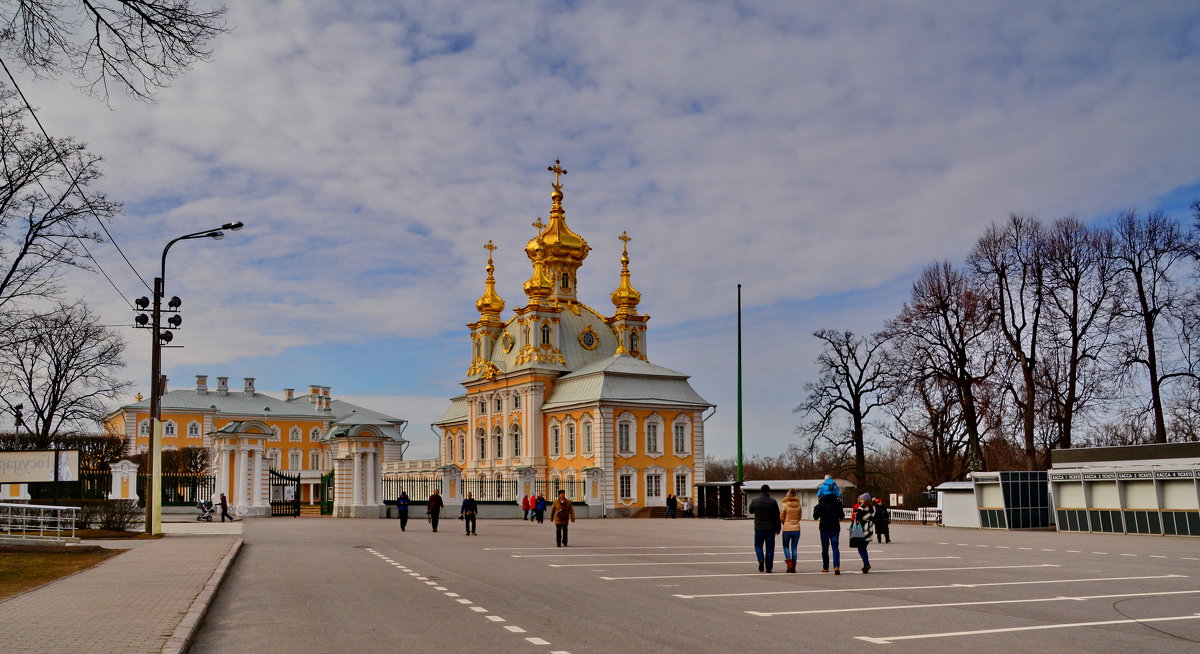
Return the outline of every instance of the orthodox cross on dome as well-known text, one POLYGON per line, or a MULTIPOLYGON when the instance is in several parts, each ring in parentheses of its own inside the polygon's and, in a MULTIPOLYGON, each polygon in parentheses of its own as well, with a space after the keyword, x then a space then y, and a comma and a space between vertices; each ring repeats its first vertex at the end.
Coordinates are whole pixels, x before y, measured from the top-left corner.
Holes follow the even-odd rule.
POLYGON ((623 249, 627 254, 627 248, 628 242, 633 239, 627 235, 627 231, 623 231, 622 234, 617 238, 623 241, 623 249))
POLYGON ((492 261, 492 254, 494 250, 498 249, 498 247, 494 245, 492 240, 488 239, 490 240, 482 246, 489 251, 489 263, 493 262, 492 261))
POLYGON ((538 234, 540 234, 542 230, 546 227, 546 224, 542 222, 542 220, 539 215, 534 223, 531 225, 537 229, 538 234))
POLYGON ((560 164, 560 160, 556 160, 554 166, 548 167, 548 171, 555 173, 555 180, 552 185, 555 190, 561 191, 562 185, 560 179, 560 175, 564 175, 568 173, 568 171, 562 168, 560 164))

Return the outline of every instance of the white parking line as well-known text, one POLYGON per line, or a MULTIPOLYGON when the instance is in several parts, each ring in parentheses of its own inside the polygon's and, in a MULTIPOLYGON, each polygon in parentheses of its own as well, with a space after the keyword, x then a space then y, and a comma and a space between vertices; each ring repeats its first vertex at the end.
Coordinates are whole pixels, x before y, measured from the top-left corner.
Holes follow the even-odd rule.
POLYGON ((477 606, 474 606, 470 607, 472 611, 480 613, 486 613, 488 609, 481 607, 477 606))
POLYGON ((484 616, 489 620, 495 622, 502 622, 506 621, 505 619, 499 616, 493 615, 487 615, 489 616, 484 616))
POLYGON ((1189 594, 1198 594, 1200 590, 1185 590, 1181 591, 1172 591, 1085 596, 1060 596, 1044 598, 1035 598, 965 602, 898 605, 833 609, 821 609, 793 611, 770 612, 744 611, 748 614, 763 617, 833 613, 842 613, 891 610, 918 609, 1029 603, 1068 601, 1085 601, 1090 600, 1189 594))
MULTIPOLYGON (((1062 567, 1057 564, 1034 564, 1030 565, 988 566, 912 569, 880 570, 873 569, 872 574, 882 573, 931 572, 970 570, 1054 567, 1062 567)), ((647 580, 695 578, 749 576, 762 577, 764 573, 717 573, 713 574, 668 575, 652 576, 631 576, 619 577, 599 576, 600 580, 647 580)), ((827 574, 816 572, 797 573, 800 574, 827 574)))
MULTIPOLYGON (((699 561, 677 562, 637 562, 615 563, 595 563, 597 562, 574 564, 546 564, 550 567, 560 568, 565 567, 594 567, 599 566, 610 567, 633 566, 671 566, 694 565, 750 565, 754 561, 742 559, 734 561, 699 561)), ((926 560, 960 559, 963 557, 951 556, 933 556, 929 557, 906 557, 876 558, 877 561, 926 560)), ((820 559, 799 560, 797 563, 821 563, 820 559)))
POLYGON ((526 640, 531 643, 535 645, 550 645, 549 641, 536 637, 527 637, 526 640))
MULTIPOLYGON (((623 556, 656 557, 705 556, 755 556, 754 549, 748 548, 741 552, 682 552, 660 553, 632 553, 610 552, 559 554, 534 554, 530 555, 510 554, 510 558, 561 558, 584 557, 612 557, 623 556)), ((817 554, 821 550, 818 548, 799 548, 797 552, 817 554)))
MULTIPOLYGON (((744 545, 687 545, 685 546, 600 546, 572 548, 574 550, 596 550, 619 549, 651 549, 655 550, 676 549, 698 549, 711 548, 715 549, 726 548, 746 549, 744 545)), ((491 547, 482 549, 485 551, 508 551, 523 550, 527 551, 542 550, 555 550, 559 548, 539 547, 491 547)))
POLYGON ((1188 578, 1188 575, 1157 575, 1151 576, 1087 578, 999 582, 990 582, 974 584, 957 583, 953 584, 913 586, 818 589, 709 594, 675 594, 674 597, 685 599, 752 596, 763 595, 806 594, 825 593, 869 592, 896 590, 914 590, 956 588, 970 588, 1017 585, 1033 585, 1106 581, 1119 581, 1180 578, 1188 578))
POLYGON ((856 639, 876 644, 890 644, 896 641, 962 636, 1042 630, 1124 624, 1136 624, 1157 622, 1200 619, 1200 613, 1190 615, 1153 618, 1117 620, 1090 622, 1039 625, 1030 626, 954 632, 907 635, 903 636, 875 637, 857 636, 856 639))
POLYGON ((504 628, 509 631, 515 633, 526 633, 526 630, 518 626, 512 625, 506 625, 504 628))

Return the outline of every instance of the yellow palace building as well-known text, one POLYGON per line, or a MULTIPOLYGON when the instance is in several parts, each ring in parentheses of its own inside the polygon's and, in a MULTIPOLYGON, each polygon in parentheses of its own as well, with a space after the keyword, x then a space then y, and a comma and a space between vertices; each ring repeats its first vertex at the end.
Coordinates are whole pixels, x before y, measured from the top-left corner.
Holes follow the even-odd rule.
POLYGON ((685 374, 649 363, 647 316, 639 312, 641 293, 632 286, 627 233, 618 236, 624 243, 617 288, 611 293, 612 313, 605 316, 579 300, 576 275, 591 249, 586 241, 568 227, 563 206, 563 170, 556 161, 549 222, 535 221, 536 234, 524 248, 533 270, 523 289, 527 301, 505 320, 505 304, 495 289, 492 242, 488 242, 485 292, 476 302, 479 320, 469 324, 472 356, 463 385, 465 393, 455 398, 436 426, 441 439, 439 466, 459 468, 462 480, 532 480, 584 489, 577 497, 589 503, 589 515, 631 515, 643 507, 664 506, 668 493, 691 498, 696 483, 704 482, 704 414, 714 406, 695 393, 685 374))

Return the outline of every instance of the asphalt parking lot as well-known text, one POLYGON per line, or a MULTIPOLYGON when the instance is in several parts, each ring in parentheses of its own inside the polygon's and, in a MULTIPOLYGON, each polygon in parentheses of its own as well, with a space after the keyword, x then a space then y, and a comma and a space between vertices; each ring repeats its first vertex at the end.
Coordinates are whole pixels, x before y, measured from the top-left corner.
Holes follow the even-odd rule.
POLYGON ((815 523, 804 523, 797 574, 784 574, 780 547, 775 574, 757 573, 749 522, 702 520, 583 520, 572 527, 570 548, 555 548, 552 527, 515 520, 480 520, 479 536, 463 536, 457 521, 445 521, 439 534, 415 520, 403 534, 394 520, 264 519, 245 523, 245 546, 191 651, 200 652, 395 651, 592 653, 596 652, 728 652, 756 650, 955 652, 1007 652, 1049 648, 1070 652, 1200 651, 1200 541, 1184 538, 989 531, 893 525, 893 544, 870 545, 872 571, 863 576, 856 551, 842 549, 843 574, 822 573, 815 523))

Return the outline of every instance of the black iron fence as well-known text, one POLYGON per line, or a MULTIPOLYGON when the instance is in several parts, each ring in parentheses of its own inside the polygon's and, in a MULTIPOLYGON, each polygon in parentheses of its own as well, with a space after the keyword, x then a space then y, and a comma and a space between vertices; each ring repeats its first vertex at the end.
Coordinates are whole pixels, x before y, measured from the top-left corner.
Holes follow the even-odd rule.
POLYGON ((401 492, 406 492, 412 504, 425 504, 433 491, 437 489, 444 495, 447 489, 442 488, 442 476, 429 476, 387 477, 382 478, 382 492, 386 504, 394 505, 401 492))
POLYGON ((467 492, 471 492, 476 501, 516 502, 520 499, 517 494, 517 480, 460 480, 460 497, 465 497, 467 492))
MULTIPOLYGON (((56 499, 75 500, 105 500, 112 487, 112 474, 108 471, 85 470, 80 472, 80 479, 75 481, 32 483, 28 485, 31 501, 51 501, 56 499)), ((162 474, 162 506, 192 506, 201 500, 211 500, 216 491, 216 481, 214 475, 180 474, 162 474)), ((137 493, 140 498, 139 505, 144 506, 145 502, 148 474, 140 472, 137 476, 137 493)))
POLYGON ((574 502, 581 502, 585 500, 585 485, 583 481, 579 480, 569 481, 553 480, 545 481, 539 480, 535 482, 536 492, 542 494, 549 501, 553 501, 557 496, 558 490, 565 490, 568 498, 574 502))

